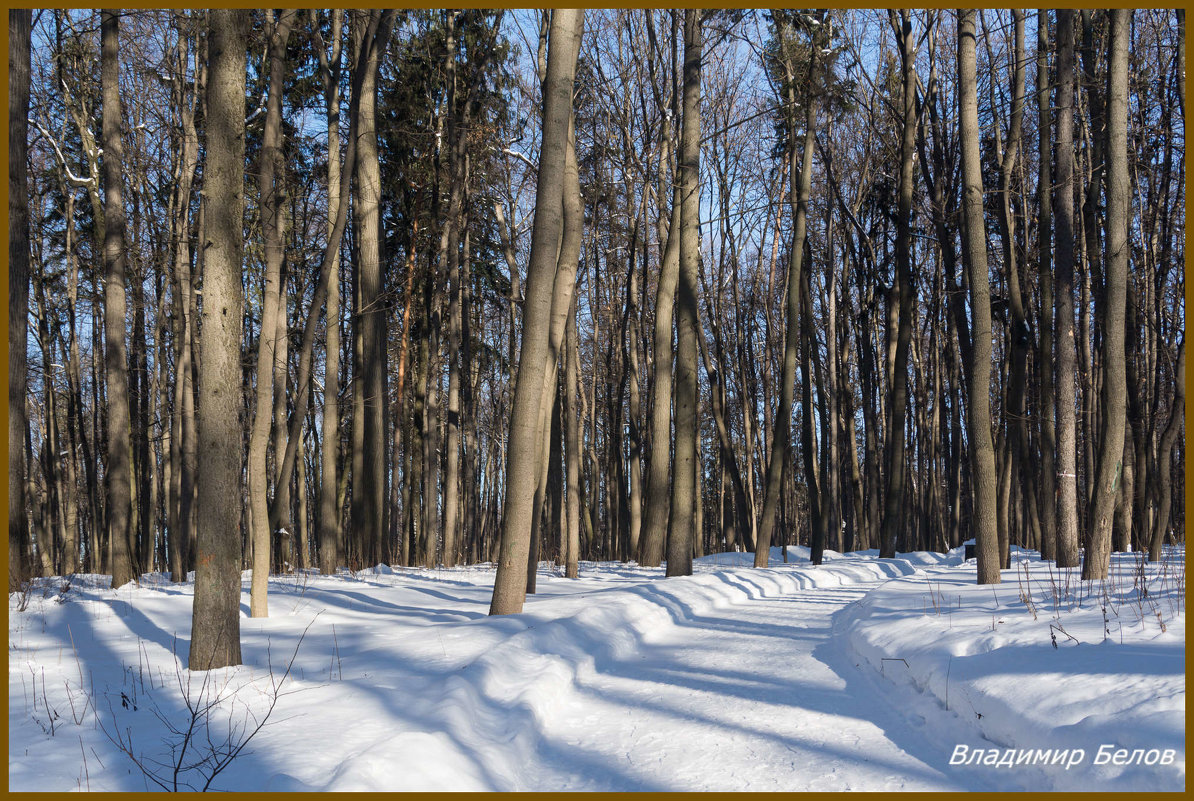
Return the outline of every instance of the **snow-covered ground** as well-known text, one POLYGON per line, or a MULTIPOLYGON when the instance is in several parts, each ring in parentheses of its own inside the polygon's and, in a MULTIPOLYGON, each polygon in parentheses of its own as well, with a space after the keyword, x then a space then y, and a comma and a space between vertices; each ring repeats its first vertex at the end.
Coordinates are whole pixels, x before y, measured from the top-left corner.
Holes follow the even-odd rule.
POLYGON ((488 618, 494 571, 487 565, 448 570, 376 569, 331 577, 304 575, 270 578, 270 618, 248 619, 248 574, 242 602, 242 667, 192 674, 185 671, 193 584, 174 585, 158 574, 113 591, 101 575, 42 581, 25 597, 9 597, 9 789, 14 790, 130 790, 174 786, 231 790, 499 790, 1168 789, 1184 788, 1184 551, 1171 551, 1162 565, 1144 565, 1137 555, 1116 555, 1111 581, 1089 584, 1018 551, 999 588, 974 586, 974 562, 951 554, 826 554, 825 565, 811 566, 804 548, 790 548, 787 565, 777 547, 769 570, 752 569, 750 554, 721 554, 697 560, 694 577, 663 579, 662 570, 608 563, 582 563, 580 580, 567 580, 544 564, 523 615, 488 618), (1048 765, 1063 750, 1071 767, 1048 765), (1095 764, 1105 743, 1108 764, 1095 764))

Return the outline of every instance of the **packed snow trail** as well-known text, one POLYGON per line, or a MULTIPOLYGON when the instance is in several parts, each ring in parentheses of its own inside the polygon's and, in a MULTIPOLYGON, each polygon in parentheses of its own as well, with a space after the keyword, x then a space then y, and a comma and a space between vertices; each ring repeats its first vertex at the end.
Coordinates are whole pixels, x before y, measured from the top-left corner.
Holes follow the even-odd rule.
MULTIPOLYGON (((940 770, 947 756, 924 748, 914 732, 849 674, 857 670, 843 658, 831 638, 831 615, 860 598, 878 581, 839 587, 802 590, 785 597, 760 599, 692 615, 627 658, 602 660, 578 675, 566 701, 544 717, 540 756, 546 755, 551 774, 527 776, 532 789, 825 791, 830 790, 931 790, 964 789, 940 770), (574 770, 576 754, 583 753, 592 769, 579 776, 574 770), (554 752, 563 756, 558 765, 550 757, 554 752)), ((749 581, 747 577, 725 574, 726 582, 749 581)))
MULTIPOLYGON (((973 569, 957 550, 946 555, 917 553, 880 561, 875 553, 827 554, 824 566, 809 565, 807 548, 790 548, 790 565, 773 549, 770 570, 754 570, 751 554, 719 554, 695 560, 693 577, 663 579, 661 570, 614 563, 583 563, 579 580, 540 569, 539 590, 520 615, 487 616, 494 573, 491 565, 439 570, 378 568, 333 576, 299 575, 270 577, 271 618, 247 618, 248 572, 242 577, 241 666, 201 674, 184 670, 194 584, 173 584, 157 573, 113 591, 105 575, 44 579, 27 596, 9 595, 9 790, 151 790, 133 758, 164 775, 191 705, 221 696, 209 720, 217 747, 224 732, 261 719, 292 653, 293 664, 269 723, 212 786, 221 790, 726 790, 1048 789, 1058 777, 1032 771, 949 765, 953 747, 1089 748, 1113 741, 1141 748, 1178 747, 1181 763, 1156 776, 1076 770, 1061 778, 1077 789, 1184 785, 1184 659, 1155 660, 1155 654, 1184 646, 1184 554, 1153 583, 1138 626, 1131 597, 1135 567, 1110 588, 1129 640, 1058 651, 1048 643, 1051 584, 1045 575, 1032 582, 1042 617, 1017 600, 1017 583, 972 589, 973 569), (1116 721, 1106 722, 1097 704, 1056 732, 1017 688, 1030 678, 1065 702, 1076 676, 1090 673, 1079 656, 1115 660, 1116 721), (987 713, 979 724, 950 699, 949 662, 964 651, 976 658, 952 663, 954 697, 967 693, 987 713), (1021 647, 1018 670, 1008 673, 1004 651, 987 646, 1021 647), (995 591, 1007 620, 989 615, 995 591)), ((1066 628, 1087 643, 1098 643, 1108 622, 1089 593, 1076 611, 1062 607, 1066 628)))
MULTIPOLYGON (((320 789, 383 789, 387 775, 413 776, 419 789, 586 790, 813 790, 966 789, 942 771, 949 752, 929 746, 878 694, 832 640, 832 616, 882 582, 875 577, 911 573, 915 567, 902 561, 781 567, 762 575, 750 569, 725 569, 688 579, 600 591, 601 600, 579 606, 576 613, 538 622, 490 650, 446 682, 444 696, 421 717, 444 721, 445 733, 417 735, 417 741, 382 739, 341 765, 334 780, 320 789), (431 764, 454 766, 449 772, 427 771, 431 764)), ((528 617, 564 603, 558 598, 530 598, 528 617)))

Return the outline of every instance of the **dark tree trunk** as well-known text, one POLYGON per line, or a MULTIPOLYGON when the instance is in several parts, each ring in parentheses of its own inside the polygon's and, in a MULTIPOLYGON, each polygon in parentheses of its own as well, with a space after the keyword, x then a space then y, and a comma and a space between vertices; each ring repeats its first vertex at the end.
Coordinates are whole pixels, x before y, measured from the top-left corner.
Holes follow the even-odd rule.
POLYGON ((911 18, 902 10, 898 22, 895 12, 888 12, 901 52, 903 98, 899 190, 896 221, 897 229, 895 248, 896 284, 893 300, 898 301, 898 320, 891 373, 890 400, 887 417, 888 427, 885 451, 887 467, 885 501, 881 531, 880 557, 894 557, 903 525, 905 472, 905 420, 908 402, 907 375, 908 354, 911 335, 914 294, 911 259, 911 211, 914 186, 913 172, 916 136, 915 94, 916 90, 915 47, 911 18))
POLYGON ((9 352, 8 495, 9 592, 16 591, 29 575, 29 538, 25 488, 25 442, 27 426, 26 410, 28 297, 29 281, 29 228, 27 158, 27 123, 29 107, 32 11, 26 9, 9 9, 9 117, 8 140, 9 168, 9 255, 8 348, 9 352))
POLYGON ((1056 284, 1055 330, 1057 338, 1056 379, 1057 479, 1057 567, 1076 567, 1079 563, 1078 537, 1076 385, 1076 339, 1074 305, 1074 240, 1073 139, 1074 60, 1074 22, 1072 9, 1060 9, 1058 13, 1057 133, 1055 143, 1057 177, 1054 185, 1056 284))
MULTIPOLYGON (((812 158, 815 133, 815 104, 810 96, 806 101, 805 131, 802 147, 800 171, 796 170, 795 119, 796 97, 794 82, 795 74, 789 61, 784 66, 787 89, 789 144, 787 156, 789 174, 794 184, 790 196, 793 207, 794 226, 788 257, 786 304, 786 321, 779 405, 772 432, 770 455, 767 464, 763 505, 755 551, 754 567, 767 567, 780 498, 785 484, 784 475, 789 468, 791 445, 791 422, 800 331, 800 293, 808 204, 811 192, 812 158)), ((810 78, 815 64, 815 55, 809 66, 810 78)))
POLYGON ((1101 435, 1099 443, 1097 473, 1089 518, 1090 538, 1083 564, 1083 579, 1106 579, 1109 564, 1113 516, 1122 479, 1122 461, 1126 420, 1126 395, 1125 315, 1129 252, 1129 225, 1131 214, 1128 151, 1128 55, 1132 9, 1116 9, 1110 12, 1111 24, 1109 43, 1109 87, 1106 112, 1106 178, 1107 190, 1106 237, 1107 251, 1101 312, 1103 350, 1102 361, 1101 435))
POLYGON ((1039 146, 1037 195, 1038 199, 1038 265, 1040 292, 1039 341, 1037 360, 1039 386, 1040 454, 1040 511, 1041 538, 1040 551, 1043 560, 1056 559, 1057 538, 1055 450, 1056 452, 1053 334, 1053 280, 1051 259, 1052 209, 1051 121, 1050 116, 1048 54, 1048 12, 1040 9, 1038 17, 1037 61, 1038 130, 1039 146))
POLYGON ((204 197, 208 205, 206 233, 202 246, 205 253, 204 288, 200 350, 198 444, 199 491, 196 573, 189 669, 201 671, 240 663, 240 579, 241 457, 242 449, 241 348, 244 304, 242 284, 244 161, 244 94, 247 37, 250 19, 247 10, 211 10, 209 21, 209 79, 207 87, 207 155, 204 197))

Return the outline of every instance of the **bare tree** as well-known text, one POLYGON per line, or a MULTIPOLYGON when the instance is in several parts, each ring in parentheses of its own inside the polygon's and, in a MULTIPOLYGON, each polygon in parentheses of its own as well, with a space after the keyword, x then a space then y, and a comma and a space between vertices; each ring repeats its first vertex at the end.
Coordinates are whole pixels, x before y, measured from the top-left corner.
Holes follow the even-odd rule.
POLYGON ((1073 10, 1059 9, 1057 19, 1058 58, 1057 63, 1057 134, 1055 138, 1056 170, 1054 206, 1056 213, 1055 238, 1055 278, 1056 298, 1054 330, 1056 334, 1056 378, 1057 480, 1057 566, 1074 568, 1079 564, 1076 415, 1076 337, 1074 311, 1074 189, 1073 178, 1074 20, 1073 10))
MULTIPOLYGON (((650 416, 650 448, 642 529, 638 562, 644 566, 657 567, 662 563, 666 545, 670 511, 669 470, 671 463, 673 372, 673 316, 680 268, 681 190, 678 179, 673 186, 670 217, 666 232, 666 242, 660 263, 657 285, 653 339, 654 348, 653 391, 650 416)), ((669 129, 661 132, 663 148, 660 159, 661 170, 667 168, 674 137, 669 129)), ((679 92, 673 87, 670 116, 679 120, 679 92)), ((648 14, 648 30, 653 32, 653 24, 648 14)), ((666 193, 660 191, 661 202, 666 193)), ((673 47, 675 30, 673 23, 673 47)))
MULTIPOLYGON (((816 129, 815 107, 811 93, 805 100, 805 120, 800 169, 796 170, 796 77, 792 54, 784 52, 781 56, 785 85, 786 117, 788 124, 788 173, 793 184, 790 196, 793 207, 793 230, 788 257, 786 321, 779 407, 772 433, 770 456, 766 472, 766 485, 754 562, 756 567, 767 567, 777 512, 791 451, 791 421, 794 398, 800 327, 800 304, 808 203, 811 192, 812 160, 816 129)), ((792 48, 794 32, 786 15, 776 31, 784 50, 792 48)), ((811 84, 812 73, 816 60, 815 48, 810 48, 809 71, 805 82, 811 84)))
POLYGON ((108 402, 108 450, 107 477, 112 586, 118 587, 138 577, 133 561, 133 521, 135 517, 129 401, 128 354, 126 345, 125 254, 125 217, 123 201, 123 147, 120 127, 122 120, 119 93, 119 23, 117 10, 104 10, 101 14, 102 45, 101 72, 103 102, 104 240, 105 282, 104 286, 105 378, 108 402))
POLYGON ((881 531, 880 556, 893 558, 904 525, 905 509, 905 432, 908 397, 908 355, 911 338, 914 291, 912 280, 911 212, 913 193, 916 129, 916 88, 915 55, 917 47, 910 12, 889 10, 888 17, 900 50, 902 82, 902 129, 896 222, 894 302, 898 302, 896 337, 891 365, 886 448, 886 489, 881 531))
POLYGON ((1000 583, 1000 558, 998 533, 996 527, 996 480, 994 451, 991 437, 990 392, 991 353, 991 329, 990 298, 983 205, 977 104, 975 10, 959 10, 958 24, 959 120, 963 178, 964 250, 969 280, 972 341, 967 417, 969 430, 973 494, 973 522, 978 560, 978 584, 1000 583))
POLYGON ((249 13, 244 10, 212 9, 209 19, 209 76, 207 88, 207 152, 204 196, 207 218, 200 341, 198 433, 198 503, 196 572, 189 668, 195 671, 240 664, 240 520, 242 435, 240 421, 242 410, 240 353, 243 330, 243 291, 241 282, 243 243, 244 163, 244 90, 249 13))
POLYGON ((1052 250, 1052 185, 1050 95, 1048 31, 1048 12, 1042 8, 1038 13, 1037 61, 1038 135, 1038 179, 1037 188, 1038 210, 1038 264, 1040 295, 1039 342, 1037 357, 1039 391, 1040 471, 1041 484, 1039 488, 1041 532, 1040 552, 1044 560, 1056 559, 1057 531, 1055 487, 1057 478, 1055 464, 1056 438, 1054 414, 1053 296, 1052 250))
POLYGON ((574 76, 583 23, 583 10, 559 9, 552 13, 546 75, 543 85, 543 136, 540 154, 532 244, 526 282, 523 315, 523 332, 511 419, 499 560, 490 614, 520 613, 525 600, 527 567, 531 549, 532 517, 541 511, 533 506, 539 472, 541 396, 550 365, 550 326, 558 250, 564 225, 563 192, 568 148, 574 76))
POLYGON ((1128 154, 1128 48, 1132 11, 1126 8, 1112 10, 1109 43, 1109 88, 1106 107, 1106 128, 1105 169, 1107 186, 1106 239, 1107 252, 1104 278, 1102 320, 1103 368, 1101 406, 1102 422, 1097 473, 1089 518, 1090 533, 1082 571, 1083 579, 1105 579, 1110 559, 1112 518, 1122 474, 1127 392, 1126 380, 1125 323, 1129 252, 1129 224, 1132 213, 1128 154))
POLYGON ((698 375, 698 268, 700 256, 699 220, 700 88, 702 45, 701 10, 686 8, 684 20, 683 113, 678 165, 678 187, 681 199, 679 264, 680 268, 676 305, 677 327, 675 423, 675 446, 666 572, 668 576, 691 575, 694 539, 700 534, 693 517, 701 501, 701 488, 696 479, 699 442, 698 413, 699 392, 698 375))
POLYGON ((355 169, 354 219, 357 237, 357 258, 356 271, 359 305, 356 311, 354 331, 361 359, 357 402, 365 415, 354 420, 354 431, 362 433, 361 471, 354 474, 352 527, 365 552, 360 555, 375 564, 380 558, 380 543, 384 529, 385 469, 385 410, 386 320, 382 269, 383 243, 380 215, 380 174, 376 112, 378 70, 393 24, 395 11, 375 9, 358 17, 354 41, 356 48, 359 94, 357 101, 357 154, 355 169))
POLYGON ((283 252, 282 185, 282 113, 286 52, 292 24, 297 12, 287 9, 279 13, 269 32, 268 64, 269 74, 267 107, 263 132, 259 174, 261 222, 265 248, 264 284, 262 294, 261 332, 258 341, 255 410, 248 451, 248 478, 251 515, 253 555, 250 612, 252 617, 268 617, 267 588, 271 557, 271 530, 269 510, 269 478, 266 459, 273 416, 274 374, 275 352, 279 346, 279 330, 285 331, 285 308, 281 291, 283 252))
POLYGON ((9 592, 17 591, 28 575, 28 523, 25 490, 25 453, 27 368, 26 361, 27 346, 29 267, 30 263, 27 154, 27 124, 30 94, 30 49, 32 12, 27 9, 9 9, 9 116, 8 139, 9 167, 9 244, 8 357, 9 361, 8 484, 8 506, 9 592))
MULTIPOLYGON (((340 332, 339 258, 326 259, 328 274, 325 280, 327 295, 325 353, 325 383, 323 400, 319 524, 320 565, 323 573, 333 574, 343 558, 343 534, 340 522, 340 507, 337 501, 337 474, 339 443, 339 364, 340 332)), ((333 9, 331 13, 331 53, 329 57, 316 19, 311 20, 319 62, 326 109, 328 140, 328 238, 332 239, 341 202, 340 187, 340 80, 342 65, 342 31, 344 11, 333 9)))

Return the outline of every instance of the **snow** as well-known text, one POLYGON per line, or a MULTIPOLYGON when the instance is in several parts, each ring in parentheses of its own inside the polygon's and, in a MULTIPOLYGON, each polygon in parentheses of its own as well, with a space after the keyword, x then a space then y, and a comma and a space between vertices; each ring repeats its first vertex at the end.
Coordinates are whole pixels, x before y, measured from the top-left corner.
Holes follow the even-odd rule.
POLYGON ((1184 785, 1184 551, 1173 551, 1162 566, 1144 565, 1139 555, 1117 554, 1111 581, 1082 583, 1022 551, 998 588, 974 586, 974 561, 951 554, 914 553, 880 561, 876 552, 826 553, 823 566, 809 565, 807 548, 791 547, 786 565, 775 547, 768 570, 753 569, 753 554, 729 553, 697 559, 692 577, 664 579, 662 569, 585 561, 575 581, 544 563, 523 615, 488 617, 493 565, 434 570, 386 567, 328 577, 308 574, 270 577, 270 618, 247 618, 249 573, 242 575, 242 666, 203 673, 185 671, 193 584, 172 584, 159 573, 112 591, 104 575, 40 580, 25 600, 15 593, 9 600, 9 783, 15 790, 139 790, 156 787, 119 745, 168 785, 194 708, 213 703, 181 759, 180 788, 201 787, 215 765, 265 718, 267 723, 213 779, 213 790, 746 790, 1181 789, 1184 785), (1072 768, 950 765, 957 744, 975 748, 1085 748, 1087 761, 1072 768), (1125 748, 1177 750, 1173 765, 1093 766, 1094 752, 1104 742, 1125 748), (1050 623, 1078 640, 1050 641, 1050 623))
POLYGON ((1021 769, 1028 786, 1068 790, 1095 789, 1110 791, 1182 789, 1184 782, 1185 675, 1184 670, 1184 553, 1171 551, 1160 565, 1148 565, 1144 554, 1114 553, 1107 582, 1081 582, 1079 568, 1059 569, 1032 553, 1012 548, 1012 570, 1004 570, 998 587, 974 585, 973 574, 947 568, 889 582, 868 594, 843 623, 851 648, 893 685, 915 687, 935 700, 935 710, 977 731, 953 741, 984 748, 1084 750, 1083 769, 1052 765, 1033 774, 1021 769), (1118 749, 1174 749, 1174 765, 1094 765, 1103 745, 1118 749))

